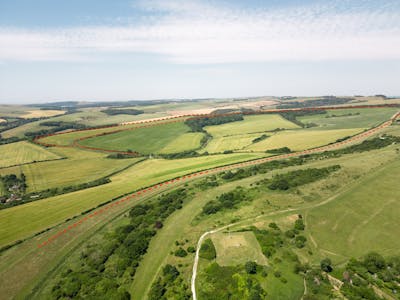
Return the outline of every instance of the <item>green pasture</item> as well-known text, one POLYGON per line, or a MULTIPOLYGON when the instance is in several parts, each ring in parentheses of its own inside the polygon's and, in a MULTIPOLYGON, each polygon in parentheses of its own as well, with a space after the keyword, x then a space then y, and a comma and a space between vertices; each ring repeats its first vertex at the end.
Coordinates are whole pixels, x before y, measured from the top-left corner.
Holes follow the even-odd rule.
POLYGON ((216 262, 221 266, 235 266, 240 264, 244 264, 248 261, 253 261, 260 265, 267 265, 268 263, 266 258, 263 254, 260 246, 253 232, 249 231, 247 232, 235 232, 231 233, 221 232, 213 234, 211 237, 217 252, 216 262))
POLYGON ((225 124, 210 126, 205 127, 205 130, 210 133, 214 137, 227 136, 244 134, 257 133, 262 133, 266 131, 270 131, 278 128, 293 129, 299 128, 297 125, 283 118, 279 115, 265 114, 258 115, 244 116, 244 120, 240 121, 227 123, 225 124))
POLYGON ((370 128, 390 119, 396 112, 400 110, 399 108, 372 108, 370 109, 351 109, 331 110, 327 110, 327 114, 320 114, 298 117, 298 120, 306 124, 311 123, 317 124, 319 126, 310 128, 310 130, 344 129, 347 128, 370 128))
POLYGON ((400 193, 400 159, 389 164, 368 175, 360 182, 328 204, 318 207, 307 212, 306 218, 309 232, 315 242, 317 248, 337 261, 348 257, 359 257, 370 251, 376 251, 385 255, 399 254, 400 242, 397 238, 400 228, 400 219, 398 215, 400 204, 398 197, 400 193))
MULTIPOLYGON (((143 154, 147 154, 165 152, 164 148, 173 152, 178 152, 171 145, 174 141, 176 139, 189 131, 189 127, 182 122, 172 123, 157 126, 153 126, 146 128, 140 128, 133 130, 128 130, 108 135, 90 138, 79 143, 83 145, 113 150, 126 150, 130 149, 143 154)), ((193 136, 190 135, 182 137, 181 142, 187 142, 188 140, 193 144, 191 140, 193 136)), ((190 150, 189 145, 177 145, 177 149, 181 149, 190 150)), ((193 147, 198 149, 199 143, 193 147)))
POLYGON ((144 161, 133 166, 126 170, 111 177, 111 183, 79 191, 53 197, 2 210, 0 212, 0 246, 4 245, 31 235, 39 231, 59 223, 90 208, 94 207, 115 197, 142 187, 199 170, 260 157, 259 155, 251 154, 233 154, 231 155, 219 155, 186 159, 173 160, 153 159, 144 161))
POLYGON ((203 133, 193 132, 189 132, 181 135, 169 142, 165 147, 160 150, 160 153, 177 153, 189 150, 198 149, 201 145, 201 141, 204 136, 204 134, 203 133))
POLYGON ((39 161, 55 159, 61 158, 53 153, 41 147, 31 143, 23 141, 14 143, 2 145, 0 147, 0 154, 1 152, 0 161, 0 167, 4 167, 39 161))
POLYGON ((275 133, 266 139, 246 147, 245 150, 254 151, 264 151, 266 150, 287 147, 294 151, 298 151, 306 149, 313 148, 327 144, 332 143, 341 138, 354 135, 363 131, 363 128, 353 128, 349 129, 325 130, 315 130, 303 129, 288 131, 280 131, 275 133))
POLYGON ((23 172, 26 176, 28 188, 26 192, 38 192, 50 188, 59 188, 89 182, 101 178, 118 171, 142 159, 143 158, 119 159, 112 159, 106 158, 106 154, 103 154, 70 148, 61 148, 56 151, 67 159, 29 164, 17 167, 0 170, 0 174, 5 173, 19 173, 23 172))

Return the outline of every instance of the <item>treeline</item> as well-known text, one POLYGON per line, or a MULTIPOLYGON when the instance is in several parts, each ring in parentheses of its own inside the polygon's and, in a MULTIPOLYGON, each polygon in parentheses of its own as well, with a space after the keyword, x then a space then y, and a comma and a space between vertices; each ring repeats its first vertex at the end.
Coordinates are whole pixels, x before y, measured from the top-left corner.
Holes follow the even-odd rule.
POLYGON ((22 140, 24 140, 17 137, 3 138, 2 138, 1 134, 0 136, 0 145, 1 145, 17 142, 22 140))
POLYGON ((265 134, 261 135, 261 136, 256 138, 252 140, 252 143, 257 143, 268 138, 269 136, 265 134))
POLYGON ((203 208, 202 212, 207 215, 214 214, 222 210, 237 208, 237 205, 244 201, 248 201, 251 199, 245 189, 238 187, 234 190, 226 193, 223 193, 216 198, 216 200, 209 201, 203 208))
POLYGON ((313 111, 299 111, 283 112, 279 114, 284 118, 297 125, 304 128, 316 127, 317 125, 313 123, 306 123, 308 124, 303 123, 297 119, 297 117, 313 115, 322 114, 326 114, 326 111, 322 110, 317 110, 313 111))
POLYGON ((38 136, 46 135, 55 133, 66 130, 71 130, 71 129, 75 130, 86 129, 91 127, 78 123, 71 122, 57 121, 46 121, 48 122, 44 122, 40 123, 41 126, 45 126, 52 127, 52 128, 29 132, 25 132, 25 136, 28 138, 32 138, 38 136))
MULTIPOLYGON (((188 197, 186 189, 181 188, 160 196, 156 199, 146 204, 140 204, 132 208, 129 212, 129 223, 117 228, 111 233, 105 234, 102 241, 95 244, 90 244, 84 249, 80 255, 80 265, 66 269, 61 275, 57 282, 52 288, 52 297, 56 299, 71 298, 112 299, 130 299, 130 294, 124 287, 128 285, 132 280, 143 256, 147 251, 151 239, 162 226, 162 222, 175 211, 181 208, 184 202, 188 197)), ((166 271, 167 276, 170 271, 166 271)))
POLYGON ((225 115, 221 116, 217 115, 208 117, 194 118, 190 118, 185 121, 185 124, 189 126, 192 132, 204 132, 204 131, 203 127, 207 126, 224 124, 225 123, 234 122, 243 120, 243 115, 241 114, 233 114, 231 115, 225 115))
POLYGON ((282 174, 275 175, 272 179, 265 179, 261 182, 266 182, 269 189, 274 190, 286 190, 303 185, 314 182, 321 179, 328 177, 331 173, 336 171, 340 169, 340 165, 334 165, 329 167, 321 168, 310 168, 298 170, 293 171, 282 174))
POLYGON ((144 112, 143 110, 131 109, 119 109, 109 108, 107 109, 101 111, 101 112, 111 116, 116 115, 124 114, 127 115, 136 115, 143 114, 144 112))
POLYGON ((305 108, 322 106, 331 105, 338 105, 347 103, 355 99, 351 98, 340 98, 333 96, 326 96, 321 99, 311 100, 299 101, 295 101, 285 102, 277 106, 278 109, 299 108, 305 108))

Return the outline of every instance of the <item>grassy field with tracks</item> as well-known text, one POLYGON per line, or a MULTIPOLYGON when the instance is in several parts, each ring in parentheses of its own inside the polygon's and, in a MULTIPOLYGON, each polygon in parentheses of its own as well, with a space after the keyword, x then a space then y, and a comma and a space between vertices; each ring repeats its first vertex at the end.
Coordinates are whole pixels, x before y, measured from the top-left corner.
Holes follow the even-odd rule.
POLYGON ((394 237, 398 235, 400 224, 398 213, 400 209, 400 202, 398 198, 400 194, 400 187, 398 183, 400 178, 400 160, 396 160, 373 173, 368 175, 356 185, 329 204, 311 210, 307 213, 306 218, 310 234, 318 249, 329 254, 337 261, 352 257, 358 257, 365 254, 366 249, 388 255, 399 254, 400 241, 394 237))
POLYGON ((320 114, 298 117, 298 120, 306 124, 311 123, 317 124, 319 126, 308 128, 311 130, 343 129, 350 128, 368 128, 373 127, 391 118, 399 109, 397 108, 371 108, 369 109, 351 109, 331 110, 327 110, 327 114, 320 114))
POLYGON ((0 154, 1 152, 0 161, 0 167, 5 167, 22 164, 28 163, 36 161, 50 160, 59 159, 59 156, 41 147, 31 143, 23 141, 19 142, 13 143, 0 146, 0 154))

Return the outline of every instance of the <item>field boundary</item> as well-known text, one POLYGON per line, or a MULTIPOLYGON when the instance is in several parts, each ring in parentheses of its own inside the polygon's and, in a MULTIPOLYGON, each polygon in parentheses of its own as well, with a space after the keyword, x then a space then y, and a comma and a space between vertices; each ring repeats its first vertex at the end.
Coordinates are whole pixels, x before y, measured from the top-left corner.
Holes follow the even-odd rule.
POLYGON ((108 135, 130 130, 135 130, 141 128, 146 128, 161 125, 175 123, 181 121, 175 119, 180 119, 187 118, 187 120, 193 119, 210 118, 225 116, 240 115, 238 114, 247 115, 252 115, 267 114, 303 111, 320 111, 329 110, 352 109, 382 108, 393 107, 399 107, 400 105, 396 104, 385 104, 381 105, 370 105, 348 106, 342 106, 338 107, 334 106, 303 108, 281 109, 257 110, 258 111, 244 112, 241 111, 237 112, 232 112, 221 114, 215 114, 211 113, 203 114, 184 114, 175 116, 163 117, 156 119, 127 122, 118 124, 96 127, 85 129, 81 129, 38 136, 33 139, 33 143, 46 147, 74 147, 92 151, 99 151, 107 153, 114 153, 133 156, 133 157, 142 156, 139 152, 132 152, 108 149, 97 147, 93 147, 80 144, 81 141, 100 136, 108 135), (88 131, 111 128, 119 128, 121 129, 81 137, 73 140, 72 145, 61 145, 49 143, 45 143, 39 140, 47 137, 54 136, 76 132, 88 131), (134 125, 136 124, 147 124, 142 126, 126 128, 121 128, 121 127, 129 125, 134 125), (161 121, 168 121, 166 122, 159 122, 161 121))

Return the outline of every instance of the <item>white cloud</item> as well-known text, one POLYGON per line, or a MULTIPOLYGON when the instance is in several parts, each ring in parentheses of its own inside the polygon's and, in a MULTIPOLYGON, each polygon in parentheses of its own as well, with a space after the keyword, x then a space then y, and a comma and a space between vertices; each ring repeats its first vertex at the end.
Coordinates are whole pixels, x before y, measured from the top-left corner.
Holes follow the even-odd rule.
POLYGON ((400 11, 391 9, 390 5, 383 6, 379 9, 370 10, 366 9, 337 10, 338 3, 321 5, 268 9, 256 9, 240 10, 228 5, 216 5, 208 2, 186 1, 142 1, 139 6, 150 14, 145 22, 123 26, 83 27, 34 30, 15 28, 0 28, 0 61, 25 60, 63 61, 95 59, 103 54, 134 53, 151 53, 161 55, 167 60, 174 63, 193 64, 244 62, 283 61, 297 60, 308 61, 323 60, 400 59, 400 11))

